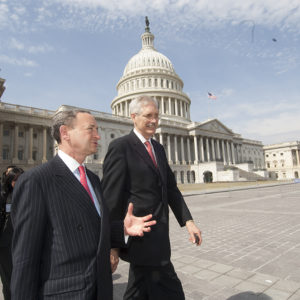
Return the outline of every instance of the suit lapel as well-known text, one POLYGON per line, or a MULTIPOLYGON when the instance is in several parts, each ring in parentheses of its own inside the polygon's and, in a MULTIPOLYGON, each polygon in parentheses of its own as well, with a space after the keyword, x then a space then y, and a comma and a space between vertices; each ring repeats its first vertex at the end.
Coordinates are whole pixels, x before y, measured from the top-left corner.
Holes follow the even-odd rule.
POLYGON ((151 169, 157 174, 159 174, 158 169, 154 164, 150 156, 142 142, 140 140, 132 130, 129 136, 134 146, 135 151, 138 153, 138 154, 151 169))
POLYGON ((57 156, 53 159, 53 163, 55 179, 57 182, 56 186, 63 192, 64 196, 70 199, 73 203, 78 205, 82 210, 86 212, 89 216, 98 218, 99 216, 93 203, 88 194, 84 188, 78 180, 61 159, 57 156))
POLYGON ((160 147, 159 146, 158 142, 152 140, 152 144, 155 152, 158 168, 158 170, 160 174, 161 179, 164 180, 165 176, 164 177, 165 165, 165 156, 160 147))

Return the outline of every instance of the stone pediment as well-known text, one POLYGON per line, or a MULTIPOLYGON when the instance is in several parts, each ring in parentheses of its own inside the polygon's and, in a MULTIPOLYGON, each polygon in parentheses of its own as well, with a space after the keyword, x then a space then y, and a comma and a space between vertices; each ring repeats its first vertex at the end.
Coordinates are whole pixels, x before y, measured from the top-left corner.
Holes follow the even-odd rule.
POLYGON ((230 134, 230 135, 234 134, 233 132, 219 121, 216 119, 212 120, 210 120, 203 122, 197 126, 197 129, 214 132, 224 134, 230 134))

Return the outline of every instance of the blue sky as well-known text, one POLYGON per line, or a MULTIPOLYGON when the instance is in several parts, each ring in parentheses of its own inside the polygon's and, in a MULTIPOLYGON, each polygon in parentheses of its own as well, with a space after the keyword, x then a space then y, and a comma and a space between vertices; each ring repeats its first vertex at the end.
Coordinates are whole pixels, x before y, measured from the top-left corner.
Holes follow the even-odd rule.
POLYGON ((245 138, 260 140, 265 144, 289 141, 300 140, 300 0, 193 0, 50 0, 0 0, 0 77, 6 78, 6 89, 1 101, 11 103, 55 110, 62 104, 72 105, 111 113, 110 103, 117 94, 116 86, 129 59, 141 49, 140 35, 144 32, 145 25, 144 20, 146 14, 150 21, 150 28, 155 37, 155 48, 171 60, 176 72, 184 82, 184 90, 192 100, 191 113, 192 120, 200 122, 210 118, 217 118, 236 133, 240 133, 245 138), (217 101, 206 98, 208 90, 217 96, 217 101))

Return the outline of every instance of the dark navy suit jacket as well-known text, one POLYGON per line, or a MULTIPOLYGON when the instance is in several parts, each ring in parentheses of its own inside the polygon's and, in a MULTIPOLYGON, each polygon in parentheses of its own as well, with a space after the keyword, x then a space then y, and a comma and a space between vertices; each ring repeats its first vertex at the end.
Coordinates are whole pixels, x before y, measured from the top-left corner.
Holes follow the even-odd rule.
POLYGON ((123 222, 110 223, 108 210, 103 199, 99 178, 87 169, 87 174, 99 201, 101 209, 101 219, 94 205, 85 189, 60 158, 57 156, 50 161, 23 174, 18 181, 14 189, 12 209, 11 215, 14 229, 12 252, 13 252, 13 270, 11 288, 13 300, 29 299, 34 300, 46 299, 59 300, 112 300, 112 280, 109 256, 111 245, 111 240, 117 242, 111 246, 122 245, 124 238, 123 222))
POLYGON ((130 237, 128 243, 128 247, 121 249, 121 258, 134 264, 145 266, 145 265, 154 266, 164 265, 169 263, 171 254, 169 237, 169 205, 180 225, 184 226, 186 221, 192 219, 190 212, 177 186, 174 175, 168 163, 163 146, 154 140, 151 140, 157 161, 158 168, 155 167, 145 147, 133 131, 130 134, 115 140, 109 145, 108 151, 104 161, 102 185, 105 198, 113 220, 117 220, 124 217, 129 202, 132 202, 134 206, 134 214, 138 216, 143 216, 149 214, 153 214, 153 219, 157 219, 157 224, 153 226, 150 233, 146 233, 144 237, 130 237))

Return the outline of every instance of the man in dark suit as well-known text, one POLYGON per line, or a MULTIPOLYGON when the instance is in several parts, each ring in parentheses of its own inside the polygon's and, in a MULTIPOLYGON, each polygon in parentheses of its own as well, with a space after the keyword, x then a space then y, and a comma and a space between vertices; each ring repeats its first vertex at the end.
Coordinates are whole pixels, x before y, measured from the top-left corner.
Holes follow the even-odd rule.
POLYGON ((25 173, 17 183, 14 190, 11 216, 14 229, 13 244, 13 272, 11 282, 12 300, 39 300, 43 299, 68 300, 112 300, 112 281, 110 259, 111 240, 113 246, 122 246, 124 242, 124 235, 137 235, 142 236, 156 221, 149 221, 151 216, 140 218, 132 215, 132 203, 124 220, 110 223, 109 214, 102 193, 99 178, 83 166, 86 156, 97 152, 97 143, 99 139, 97 122, 92 115, 84 111, 61 111, 54 115, 52 133, 59 146, 58 155, 48 162, 25 173))
MULTIPOLYGON (((184 299, 183 289, 170 260, 171 253, 169 235, 169 205, 180 225, 186 226, 192 242, 200 245, 202 240, 200 231, 195 224, 184 200, 178 188, 172 171, 168 163, 163 146, 151 138, 155 133, 158 123, 159 115, 157 101, 147 96, 143 96, 131 101, 129 109, 134 125, 133 131, 128 135, 114 140, 109 146, 103 168, 103 179, 102 183, 104 195, 111 214, 111 218, 116 220, 124 217, 128 203, 132 202, 134 206, 134 213, 138 216, 148 213, 152 214, 157 223, 150 233, 145 234, 143 239, 136 237, 129 238, 128 247, 120 249, 120 257, 130 263, 129 277, 124 299, 150 300, 184 299)), ((118 262, 118 252, 114 249, 112 253, 114 265, 118 262)))

